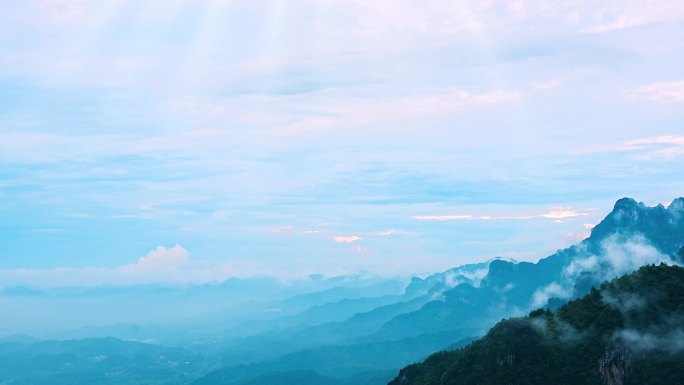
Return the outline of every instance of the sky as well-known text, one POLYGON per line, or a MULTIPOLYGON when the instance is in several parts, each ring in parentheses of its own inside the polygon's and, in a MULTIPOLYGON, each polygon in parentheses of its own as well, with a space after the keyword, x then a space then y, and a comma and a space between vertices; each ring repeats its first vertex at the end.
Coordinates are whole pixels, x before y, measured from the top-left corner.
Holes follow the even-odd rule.
POLYGON ((162 0, 30 0, 2 2, 0 17, 0 286, 214 282, 232 277, 271 276, 286 280, 313 274, 411 275, 433 272, 498 256, 533 261, 582 240, 620 197, 629 196, 653 206, 684 195, 684 3, 677 0, 590 1, 318 0, 162 0))

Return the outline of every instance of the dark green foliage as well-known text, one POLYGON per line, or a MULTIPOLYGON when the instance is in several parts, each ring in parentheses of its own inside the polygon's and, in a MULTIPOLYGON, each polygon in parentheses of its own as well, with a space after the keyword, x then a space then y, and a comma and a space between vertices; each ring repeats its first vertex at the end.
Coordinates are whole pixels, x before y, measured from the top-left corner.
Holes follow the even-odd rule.
POLYGON ((545 316, 549 316, 553 314, 552 313, 549 309, 540 308, 535 310, 534 310, 529 313, 528 317, 533 318, 537 318, 545 316))
POLYGON ((436 353, 423 362, 403 368, 390 385, 471 385, 521 385, 548 384, 597 385, 607 383, 605 377, 610 372, 619 373, 621 384, 684 384, 684 343, 681 339, 684 316, 684 268, 662 265, 643 266, 639 271, 602 285, 584 297, 568 303, 554 313, 541 309, 533 311, 528 317, 508 319, 497 324, 485 337, 457 351, 436 353))

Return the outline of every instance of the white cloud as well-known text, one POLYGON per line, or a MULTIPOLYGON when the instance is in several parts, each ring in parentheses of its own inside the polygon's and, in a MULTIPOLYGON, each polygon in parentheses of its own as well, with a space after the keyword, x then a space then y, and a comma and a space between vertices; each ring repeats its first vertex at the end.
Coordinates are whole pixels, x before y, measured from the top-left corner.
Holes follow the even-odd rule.
POLYGON ((574 219, 580 217, 587 217, 591 211, 596 211, 596 209, 575 209, 571 207, 553 207, 547 212, 538 214, 520 215, 474 215, 466 214, 444 215, 434 215, 414 216, 413 218, 420 221, 442 221, 465 220, 525 220, 539 218, 544 218, 556 221, 560 221, 568 219, 574 219))
POLYGON ((319 234, 323 231, 319 230, 306 230, 301 232, 303 233, 301 234, 310 235, 314 235, 319 234))
POLYGON ((378 232, 377 231, 376 235, 381 236, 404 235, 413 234, 410 232, 401 230, 393 229, 392 229, 384 231, 378 232))
POLYGON ((674 135, 665 135, 663 136, 659 136, 632 140, 624 143, 621 150, 630 151, 638 151, 642 152, 641 157, 647 159, 658 157, 674 157, 684 155, 684 136, 674 135))
POLYGON ((628 98, 648 100, 655 102, 684 102, 684 81, 671 81, 669 82, 660 82, 648 84, 637 88, 627 92, 625 94, 628 98))
POLYGON ((678 353, 684 350, 684 331, 679 324, 673 325, 664 324, 657 327, 652 327, 653 330, 643 331, 632 329, 624 329, 616 332, 614 337, 626 343, 631 349, 640 353, 654 351, 664 351, 672 353, 678 353))
POLYGON ((278 234, 289 234, 293 233, 294 229, 294 227, 290 225, 286 225, 286 226, 275 227, 266 229, 268 232, 278 234))
POLYGON ((152 219, 156 217, 155 215, 142 213, 143 214, 118 214, 112 215, 112 218, 117 219, 152 219))
POLYGON ((540 289, 536 291, 533 295, 531 306, 533 308, 538 308, 545 305, 549 299, 554 297, 563 298, 569 296, 572 292, 568 292, 568 289, 563 287, 557 283, 551 283, 545 287, 540 289))
POLYGON ((565 234, 565 238, 569 240, 574 243, 579 242, 590 237, 591 231, 595 225, 593 224, 583 224, 584 231, 570 231, 565 234))
POLYGON ((159 246, 144 256, 139 259, 136 265, 141 268, 164 268, 172 266, 177 266, 183 264, 189 260, 190 253, 184 248, 178 244, 173 247, 167 248, 163 246, 159 246))
POLYGON ((463 220, 467 220, 476 219, 478 218, 471 215, 466 215, 459 214, 455 215, 434 215, 414 216, 413 218, 420 221, 442 221, 463 220))
POLYGON ((580 275, 585 278, 592 277, 595 282, 602 282, 616 278, 636 270, 640 267, 649 264, 657 264, 662 262, 670 264, 675 263, 667 256, 662 254, 654 247, 640 234, 626 238, 617 234, 603 240, 600 245, 600 252, 596 254, 587 254, 575 258, 562 272, 562 279, 558 282, 554 282, 544 288, 537 290, 534 294, 531 306, 536 307, 543 306, 550 297, 569 298, 573 293, 575 284, 580 275))
POLYGON ((538 92, 549 91, 560 87, 563 86, 563 82, 559 80, 554 80, 556 81, 538 82, 534 82, 532 83, 532 87, 533 91, 538 92))
POLYGON ((96 267, 36 269, 0 269, 0 287, 15 284, 24 284, 41 287, 60 286, 92 286, 112 284, 116 285, 158 283, 170 283, 177 284, 219 282, 235 276, 253 275, 264 271, 260 268, 241 262, 239 268, 232 264, 211 264, 190 259, 190 253, 179 244, 172 247, 158 246, 147 254, 141 257, 134 263, 111 268, 96 267))
POLYGON ((359 245, 351 245, 350 248, 351 250, 360 254, 364 254, 364 255, 369 253, 369 250, 366 249, 359 245))
POLYGON ((349 235, 347 236, 337 236, 333 237, 333 241, 336 243, 352 243, 363 239, 363 238, 353 235, 349 235))
POLYGON ((684 136, 680 135, 660 135, 656 136, 645 137, 624 141, 620 143, 594 147, 579 152, 580 154, 585 153, 632 153, 635 159, 644 160, 650 160, 660 158, 670 158, 684 155, 684 136))
POLYGON ((536 216, 531 216, 530 218, 540 217, 557 220, 567 219, 587 216, 589 215, 587 211, 595 211, 592 209, 588 209, 581 211, 574 209, 570 207, 555 207, 546 213, 536 216))
MULTIPOLYGON (((358 86, 353 90, 346 88, 333 89, 317 92, 314 99, 310 95, 296 96, 281 96, 265 97, 252 101, 262 106, 262 110, 271 111, 272 119, 283 123, 270 127, 270 135, 288 138, 317 133, 340 132, 349 133, 353 130, 382 130, 383 123, 392 123, 436 117, 444 117, 470 111, 490 108, 522 101, 524 97, 523 93, 507 90, 491 90, 477 93, 464 89, 455 89, 451 87, 438 87, 419 90, 414 90, 409 94, 382 87, 372 86, 358 86), (310 111, 305 116, 300 111, 310 111)), ((225 115, 235 118, 235 113, 225 115)))
POLYGON ((684 4, 676 0, 661 0, 657 1, 643 0, 635 0, 627 2, 616 0, 610 0, 597 4, 590 1, 577 3, 585 9, 585 15, 588 22, 582 30, 595 33, 606 32, 658 23, 662 23, 680 20, 684 19, 684 4))
POLYGON ((534 33, 536 26, 542 25, 554 31, 559 30, 589 33, 600 33, 644 25, 684 19, 684 6, 678 0, 635 0, 628 2, 617 0, 609 0, 598 2, 583 0, 567 2, 550 2, 542 0, 496 1, 474 1, 456 2, 445 0, 433 0, 426 4, 410 0, 372 0, 357 3, 358 14, 363 17, 354 26, 357 31, 351 31, 356 35, 375 41, 380 40, 391 47, 397 45, 399 39, 409 39, 413 42, 428 39, 434 40, 452 38, 461 41, 488 37, 497 31, 505 31, 511 34, 523 32, 534 33))

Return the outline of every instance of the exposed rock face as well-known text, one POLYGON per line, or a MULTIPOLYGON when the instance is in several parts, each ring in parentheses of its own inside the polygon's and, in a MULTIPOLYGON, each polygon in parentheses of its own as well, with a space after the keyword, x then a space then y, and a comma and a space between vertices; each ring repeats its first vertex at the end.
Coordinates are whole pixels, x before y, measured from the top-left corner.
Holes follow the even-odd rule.
POLYGON ((631 366, 631 354, 629 349, 623 345, 616 345, 618 346, 607 347, 603 357, 599 361, 599 372, 603 380, 605 385, 624 385, 625 381, 625 377, 631 366))

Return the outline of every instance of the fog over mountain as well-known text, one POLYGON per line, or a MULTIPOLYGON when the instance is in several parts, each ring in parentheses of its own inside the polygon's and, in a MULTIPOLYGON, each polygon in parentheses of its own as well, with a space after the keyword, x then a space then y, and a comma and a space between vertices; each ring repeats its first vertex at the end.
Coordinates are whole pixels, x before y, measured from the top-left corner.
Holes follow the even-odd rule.
MULTIPOLYGON (((19 365, 3 372, 0 380, 12 383, 71 383, 70 378, 92 378, 93 383, 122 384, 145 380, 158 383, 235 384, 284 383, 383 384, 392 379, 400 368, 438 351, 456 349, 480 337, 503 318, 523 315, 540 306, 554 310, 569 300, 585 295, 604 281, 628 274, 647 264, 681 264, 684 260, 684 198, 675 199, 669 206, 649 207, 628 197, 617 201, 612 211, 580 242, 533 263, 498 258, 454 268, 423 277, 389 279, 355 276, 327 278, 316 276, 287 283, 268 278, 232 279, 220 284, 178 287, 153 285, 135 286, 30 288, 18 286, 6 287, 0 296, 4 311, 0 319, 5 337, 0 344, 2 357, 12 363, 19 353, 40 370, 29 376, 19 365), (61 318, 47 318, 50 313, 61 314, 61 318), (137 312, 123 312, 123 308, 136 308, 137 312)), ((625 328, 622 338, 651 347, 663 336, 637 333, 625 328)))
POLYGON ((684 380, 684 351, 682 323, 684 319, 684 268, 661 264, 642 267, 637 271, 602 284, 583 297, 566 304, 553 312, 541 309, 531 312, 528 317, 512 318, 498 323, 481 339, 462 349, 436 353, 423 362, 403 368, 390 385, 483 384, 541 384, 545 383, 574 384, 657 384, 680 383, 684 380))

